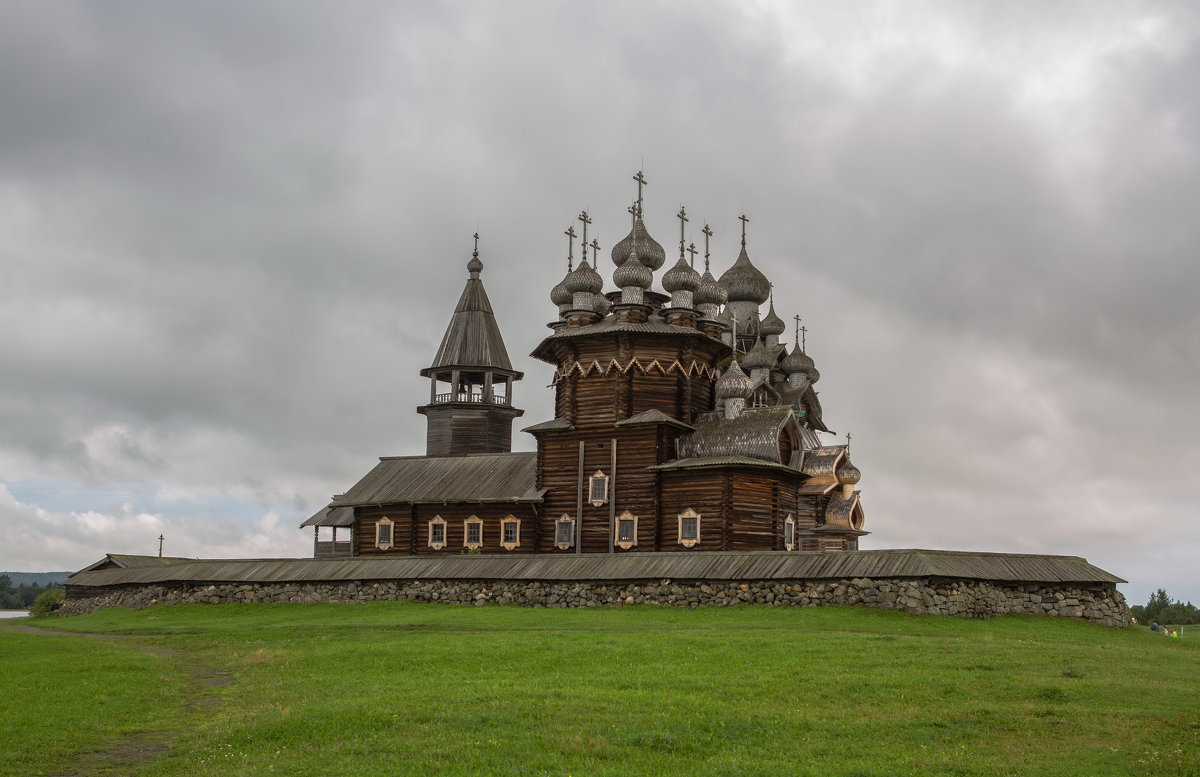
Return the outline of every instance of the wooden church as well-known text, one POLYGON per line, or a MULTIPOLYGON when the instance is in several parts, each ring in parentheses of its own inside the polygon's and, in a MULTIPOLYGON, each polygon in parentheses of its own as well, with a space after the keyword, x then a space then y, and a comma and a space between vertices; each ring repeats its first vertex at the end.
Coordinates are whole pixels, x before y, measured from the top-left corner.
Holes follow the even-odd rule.
POLYGON ((744 215, 739 258, 718 280, 711 274, 706 224, 703 274, 692 267, 698 249, 683 245, 687 215, 681 208, 679 259, 660 276, 662 293, 650 289, 667 259, 664 248, 650 236, 643 220, 642 173, 628 233, 611 251, 614 290, 604 291, 596 241, 587 243, 588 215, 584 212, 580 262, 574 266, 575 229, 569 229, 568 272, 549 294, 558 311, 549 334, 531 353, 554 368, 555 418, 523 429, 536 438, 536 452, 511 452, 512 422, 524 413, 513 405, 513 384, 524 376, 513 368, 482 281, 478 245, 467 266, 469 277, 432 364, 419 373, 430 380, 429 402, 417 410, 427 418, 427 455, 383 458, 364 477, 301 526, 313 528, 316 557, 405 555, 736 551, 857 550, 865 519, 857 485, 862 474, 850 461, 847 444, 822 444, 819 435, 828 433, 814 386, 820 375, 799 337, 790 349, 779 339, 787 328, 775 310, 770 282, 748 257, 744 215))

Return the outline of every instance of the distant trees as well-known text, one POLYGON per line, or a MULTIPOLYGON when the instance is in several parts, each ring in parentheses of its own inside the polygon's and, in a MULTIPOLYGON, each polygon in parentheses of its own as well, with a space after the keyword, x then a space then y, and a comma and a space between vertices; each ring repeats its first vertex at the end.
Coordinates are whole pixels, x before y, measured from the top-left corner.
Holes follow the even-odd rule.
POLYGON ((1135 605, 1130 608, 1131 614, 1142 622, 1147 624, 1152 620, 1164 624, 1188 625, 1200 623, 1200 610, 1189 602, 1185 603, 1178 600, 1172 601, 1165 589, 1159 588, 1151 595, 1148 602, 1145 606, 1135 605))
POLYGON ((49 590, 62 589, 61 584, 50 584, 46 586, 42 586, 36 583, 14 586, 10 577, 4 574, 0 574, 0 609, 19 610, 29 608, 40 595, 49 590))

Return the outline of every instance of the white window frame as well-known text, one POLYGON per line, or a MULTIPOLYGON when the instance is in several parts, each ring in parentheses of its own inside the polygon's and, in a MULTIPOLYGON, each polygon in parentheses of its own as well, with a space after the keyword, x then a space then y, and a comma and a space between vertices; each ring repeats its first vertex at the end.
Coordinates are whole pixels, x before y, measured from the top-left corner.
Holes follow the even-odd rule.
POLYGON ((375 525, 375 547, 385 551, 391 549, 394 545, 394 522, 385 516, 377 521, 375 525), (386 526, 388 538, 385 542, 381 537, 381 530, 386 526))
POLYGON ((784 531, 783 538, 786 551, 792 551, 796 549, 798 545, 796 537, 796 524, 794 515, 790 513, 786 516, 784 523, 784 531))
POLYGON ((617 517, 614 529, 614 545, 620 549, 627 550, 637 545, 638 527, 638 517, 629 511, 625 511, 617 517), (632 540, 621 540, 621 524, 626 521, 632 521, 632 540))
POLYGON ((575 531, 574 520, 569 514, 563 514, 555 521, 555 544, 558 549, 563 550, 569 549, 573 546, 575 531), (570 539, 567 541, 562 541, 563 531, 564 526, 570 527, 567 535, 570 539))
POLYGON ((446 520, 439 515, 435 515, 432 519, 428 521, 427 534, 428 546, 433 549, 439 550, 447 546, 447 533, 448 529, 446 520), (442 537, 440 541, 435 541, 434 536, 434 526, 441 526, 442 537))
POLYGON ((521 523, 520 519, 510 514, 505 517, 501 522, 501 547, 506 550, 512 550, 520 546, 520 533, 521 523), (509 542, 506 538, 506 528, 510 526, 515 526, 514 535, 514 540, 509 542))
POLYGON ((484 543, 484 521, 477 516, 471 514, 464 522, 464 535, 463 544, 467 549, 472 550, 478 549, 482 547, 484 543), (479 526, 478 535, 478 542, 470 542, 470 526, 475 525, 479 526))
POLYGON ((590 504, 594 507, 599 507, 608 502, 608 488, 609 478, 603 471, 597 470, 589 479, 588 497, 590 504), (597 499, 597 492, 598 488, 602 491, 597 499))
POLYGON ((688 548, 694 547, 700 543, 701 533, 701 515, 690 508, 688 508, 678 515, 678 543, 688 548), (696 527, 695 537, 691 538, 685 538, 683 530, 685 519, 689 520, 694 519, 696 527))

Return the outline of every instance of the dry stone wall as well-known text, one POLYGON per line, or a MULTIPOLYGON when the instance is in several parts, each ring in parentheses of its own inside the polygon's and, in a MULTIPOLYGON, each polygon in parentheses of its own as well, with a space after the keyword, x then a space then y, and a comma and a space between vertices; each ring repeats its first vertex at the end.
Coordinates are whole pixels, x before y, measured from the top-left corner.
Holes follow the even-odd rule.
POLYGON ((1114 627, 1128 626, 1129 614, 1123 595, 1111 584, 1006 583, 974 580, 857 578, 832 581, 756 581, 730 582, 665 580, 641 583, 414 580, 347 581, 323 583, 249 583, 127 586, 98 589, 70 586, 60 614, 74 615, 114 606, 140 608, 159 603, 224 603, 315 602, 348 603, 372 601, 406 600, 480 606, 489 604, 560 608, 601 607, 641 604, 687 607, 757 604, 794 607, 832 605, 879 607, 919 614, 931 614, 970 618, 986 618, 1003 614, 1029 614, 1082 619, 1114 627))

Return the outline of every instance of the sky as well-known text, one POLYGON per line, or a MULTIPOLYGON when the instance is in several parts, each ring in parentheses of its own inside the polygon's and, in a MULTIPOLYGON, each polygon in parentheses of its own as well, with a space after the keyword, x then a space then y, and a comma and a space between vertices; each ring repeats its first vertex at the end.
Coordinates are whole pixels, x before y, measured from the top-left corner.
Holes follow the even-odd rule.
MULTIPOLYGON (((518 428, 551 418, 550 366, 527 358, 556 314, 547 294, 566 269, 566 230, 586 208, 601 249, 600 271, 612 289, 609 248, 627 232, 634 173, 645 170, 646 226, 671 251, 678 242, 678 207, 687 206, 689 243, 710 223, 715 274, 737 258, 740 213, 747 214, 749 256, 774 283, 780 316, 802 315, 828 426, 852 440, 868 524, 863 548, 928 548, 1078 555, 1131 582, 1121 587, 1133 604, 1163 586, 1173 597, 1200 603, 1200 451, 1193 405, 1200 383, 1200 87, 1200 9, 1191 3, 552 2, 59 2, 8 0, 0 11, 0 570, 74 570, 114 552, 167 556, 309 556, 312 536, 297 525, 386 456, 424 453, 426 382, 417 372, 431 361, 463 284, 476 230, 484 279, 517 370, 518 428)), ((516 449, 532 450, 532 437, 514 432, 516 449)))

